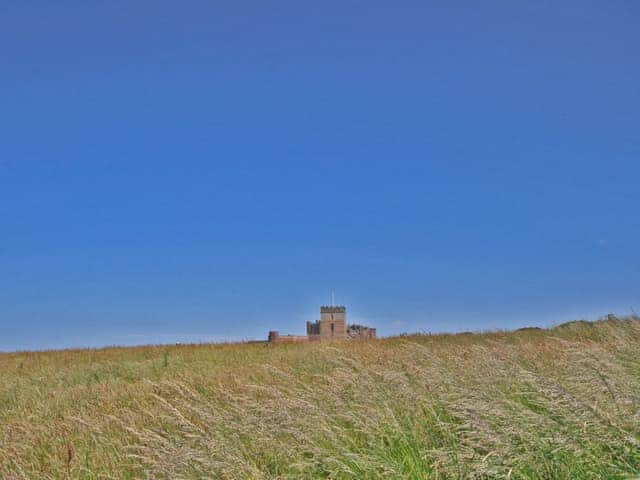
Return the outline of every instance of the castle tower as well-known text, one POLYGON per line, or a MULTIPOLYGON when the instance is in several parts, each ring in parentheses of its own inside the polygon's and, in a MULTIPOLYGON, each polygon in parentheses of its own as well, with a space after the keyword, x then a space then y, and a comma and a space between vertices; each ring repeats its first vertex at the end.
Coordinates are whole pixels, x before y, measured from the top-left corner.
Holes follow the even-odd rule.
POLYGON ((343 339, 347 337, 347 331, 346 306, 322 306, 320 310, 321 317, 319 323, 319 332, 321 339, 343 339))

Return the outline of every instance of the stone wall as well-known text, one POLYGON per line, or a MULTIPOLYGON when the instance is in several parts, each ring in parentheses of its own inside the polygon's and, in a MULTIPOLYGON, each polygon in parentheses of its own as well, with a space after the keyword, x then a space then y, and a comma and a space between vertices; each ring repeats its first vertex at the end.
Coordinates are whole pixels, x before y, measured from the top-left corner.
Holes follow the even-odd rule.
POLYGON ((276 331, 270 331, 268 339, 269 343, 297 343, 308 342, 309 340, 308 336, 285 335, 281 335, 276 331))

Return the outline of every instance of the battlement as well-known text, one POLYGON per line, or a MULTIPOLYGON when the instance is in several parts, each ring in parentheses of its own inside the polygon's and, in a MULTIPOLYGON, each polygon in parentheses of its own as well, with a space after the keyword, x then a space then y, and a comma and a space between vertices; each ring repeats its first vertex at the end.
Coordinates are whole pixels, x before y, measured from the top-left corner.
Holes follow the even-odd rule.
POLYGON ((321 315, 323 313, 346 313, 346 307, 344 306, 321 306, 320 311, 321 315))

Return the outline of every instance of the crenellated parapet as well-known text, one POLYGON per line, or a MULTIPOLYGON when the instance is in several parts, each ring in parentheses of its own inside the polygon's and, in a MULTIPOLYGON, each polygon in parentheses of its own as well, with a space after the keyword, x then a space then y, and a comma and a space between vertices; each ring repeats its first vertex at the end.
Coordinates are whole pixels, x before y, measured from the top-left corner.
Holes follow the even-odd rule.
POLYGON ((346 307, 344 306, 321 306, 320 309, 320 314, 342 313, 346 313, 346 307))

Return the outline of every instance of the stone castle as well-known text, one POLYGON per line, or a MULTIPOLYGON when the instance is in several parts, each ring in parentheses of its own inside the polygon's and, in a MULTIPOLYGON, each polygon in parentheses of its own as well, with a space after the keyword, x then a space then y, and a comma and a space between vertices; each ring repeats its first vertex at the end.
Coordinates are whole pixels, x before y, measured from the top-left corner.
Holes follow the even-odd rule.
POLYGON ((290 335, 281 335, 276 331, 270 331, 268 339, 270 343, 295 343, 313 341, 340 340, 351 339, 362 339, 364 340, 376 338, 376 329, 370 327, 359 325, 348 325, 345 306, 322 306, 320 309, 320 319, 313 322, 307 321, 306 326, 306 336, 290 335))

